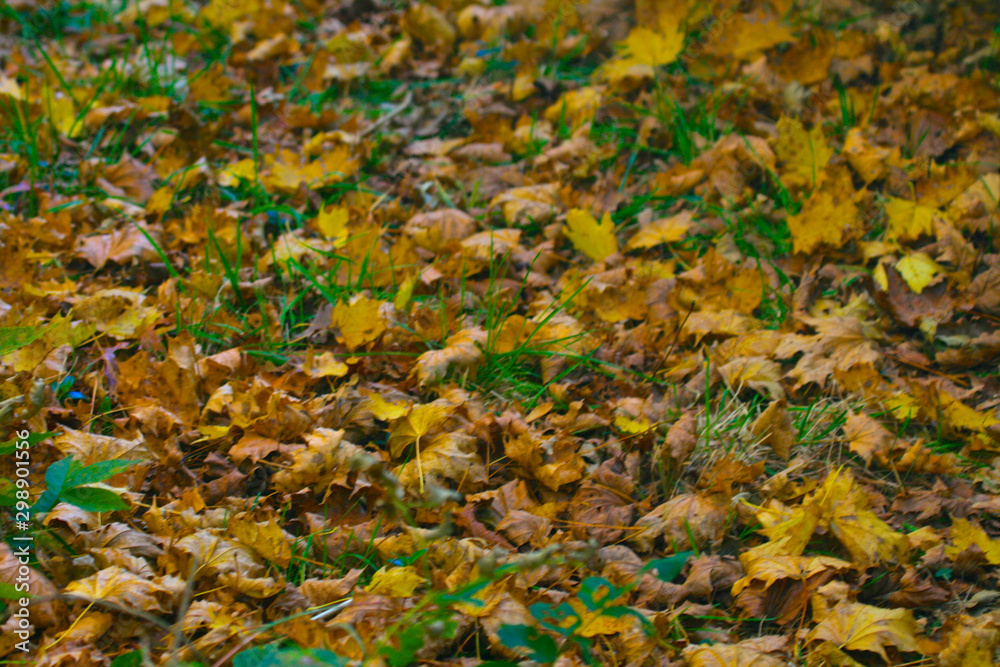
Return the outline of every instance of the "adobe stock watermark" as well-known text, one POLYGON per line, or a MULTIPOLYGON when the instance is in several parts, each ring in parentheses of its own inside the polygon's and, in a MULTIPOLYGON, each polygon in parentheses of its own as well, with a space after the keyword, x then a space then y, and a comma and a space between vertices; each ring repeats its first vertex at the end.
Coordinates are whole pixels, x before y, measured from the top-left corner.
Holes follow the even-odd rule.
POLYGON ((16 432, 14 457, 15 467, 15 493, 14 516, 16 532, 11 540, 13 544, 13 554, 18 563, 14 579, 14 588, 23 596, 11 601, 12 611, 11 616, 15 624, 14 633, 19 641, 14 644, 16 648, 26 654, 29 650, 29 640, 34 631, 29 612, 31 571, 30 566, 33 537, 31 530, 30 479, 30 465, 31 457, 29 431, 21 430, 16 432))

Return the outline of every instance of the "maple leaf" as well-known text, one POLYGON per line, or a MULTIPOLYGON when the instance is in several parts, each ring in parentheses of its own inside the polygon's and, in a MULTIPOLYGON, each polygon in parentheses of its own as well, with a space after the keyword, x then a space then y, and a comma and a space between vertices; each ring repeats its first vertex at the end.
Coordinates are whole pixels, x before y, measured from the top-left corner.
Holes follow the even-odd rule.
POLYGON ((815 126, 808 132, 799 119, 783 116, 778 122, 779 137, 775 145, 775 152, 780 160, 784 161, 783 177, 788 186, 802 186, 815 187, 824 175, 824 170, 833 152, 828 146, 821 126, 815 126))
POLYGON ((684 33, 679 26, 674 26, 672 30, 663 29, 659 32, 643 27, 638 27, 632 30, 621 46, 628 62, 655 67, 668 64, 676 60, 683 47, 684 41, 684 33))
POLYGON ((641 227, 629 240, 628 245, 629 249, 649 248, 659 244, 667 244, 675 242, 685 237, 693 223, 693 215, 689 210, 672 217, 659 219, 641 227))
POLYGON ((795 252, 810 253, 824 246, 838 248, 860 235, 862 230, 858 207, 855 201, 855 193, 846 170, 838 169, 832 172, 804 203, 802 209, 799 213, 788 218, 788 226, 792 235, 795 252))
POLYGON ((776 655, 772 655, 749 646, 742 646, 738 644, 726 644, 721 643, 709 646, 689 645, 683 651, 686 663, 692 667, 780 667, 786 664, 784 660, 776 655))
POLYGON ((852 412, 848 413, 844 428, 845 435, 850 443, 850 448, 868 463, 876 456, 886 456, 896 439, 887 429, 878 422, 870 417, 852 412))
POLYGON ((337 326, 343 339, 349 350, 354 350, 366 344, 371 343, 378 339, 387 328, 387 322, 382 313, 382 307, 384 302, 358 295, 347 303, 340 302, 334 308, 332 316, 333 325, 337 326))
POLYGON ((595 261, 601 261, 609 255, 618 252, 617 240, 614 234, 614 227, 609 212, 605 214, 599 223, 589 212, 579 209, 573 209, 567 213, 565 234, 571 241, 576 248, 595 261))
POLYGON ((900 609, 887 609, 856 603, 840 603, 807 635, 807 641, 829 641, 845 650, 876 652, 888 663, 890 661, 885 648, 890 647, 903 652, 919 652, 918 634, 920 629, 910 610, 900 609))
POLYGON ((392 597, 410 597, 418 587, 424 583, 425 579, 417 573, 416 567, 408 566, 403 567, 381 568, 372 575, 371 582, 364 589, 370 593, 392 597))
POLYGON ((992 539, 982 529, 965 519, 955 518, 950 531, 953 546, 945 546, 945 552, 948 557, 954 559, 972 546, 976 546, 981 550, 983 558, 992 565, 1000 565, 1000 539, 992 539))
POLYGON ((437 350, 432 350, 421 354, 415 363, 414 370, 421 384, 435 381, 443 378, 451 368, 459 367, 467 369, 483 359, 483 347, 487 341, 488 335, 486 331, 477 328, 463 330, 450 337, 446 340, 444 348, 437 350))
POLYGON ((171 591, 166 587, 156 582, 139 576, 117 566, 113 566, 101 570, 92 576, 71 582, 66 588, 67 593, 78 596, 88 601, 105 600, 125 607, 165 613, 172 609, 171 591))
POLYGON ((238 515, 230 519, 229 527, 234 537, 242 544, 249 547, 265 559, 282 567, 287 567, 291 561, 292 553, 291 546, 285 534, 273 517, 264 522, 256 522, 251 517, 244 515, 238 515))

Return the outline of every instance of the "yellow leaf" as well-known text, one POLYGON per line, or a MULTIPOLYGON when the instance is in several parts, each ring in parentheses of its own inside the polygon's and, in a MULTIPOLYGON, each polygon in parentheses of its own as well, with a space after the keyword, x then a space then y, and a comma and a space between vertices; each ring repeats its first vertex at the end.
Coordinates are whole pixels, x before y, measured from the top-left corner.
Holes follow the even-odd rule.
POLYGON ((614 227, 609 213, 605 213, 600 223, 587 211, 580 209, 573 209, 567 213, 565 233, 576 249, 580 251, 595 261, 600 261, 612 254, 618 252, 618 244, 614 232, 614 227))
POLYGON ((445 420, 448 416, 448 408, 440 400, 433 403, 415 406, 407 414, 396 422, 389 436, 388 443, 391 455, 395 458, 400 457, 406 448, 412 444, 417 444, 418 454, 420 439, 445 420))
POLYGON ((230 165, 224 168, 218 173, 216 177, 219 184, 225 187, 233 187, 238 185, 242 182, 249 182, 254 180, 257 175, 257 170, 255 162, 252 158, 246 158, 230 165))
POLYGON ((364 589, 369 593, 391 597, 410 597, 418 587, 425 582, 424 578, 418 574, 413 566, 403 566, 390 569, 382 568, 375 573, 370 584, 364 589))
POLYGON ((620 431, 627 434, 633 435, 646 432, 652 428, 652 424, 647 418, 643 417, 635 419, 622 414, 617 414, 614 419, 614 425, 620 431))
POLYGON ((104 600, 129 608, 152 612, 166 612, 171 602, 169 589, 158 583, 141 577, 118 566, 110 566, 88 577, 72 581, 66 585, 65 590, 67 594, 75 595, 89 601, 104 600))
POLYGON ((411 303, 418 276, 415 272, 405 278, 401 284, 393 302, 395 309, 399 312, 407 312, 411 303))
POLYGON ((787 223, 793 239, 793 250, 797 253, 811 253, 822 246, 838 248, 861 234, 862 229, 858 208, 853 197, 854 193, 849 174, 840 171, 837 178, 829 178, 824 181, 823 185, 815 190, 805 202, 800 213, 789 217, 787 223))
POLYGON ((620 88, 624 82, 628 82, 630 88, 656 76, 652 66, 627 59, 614 58, 605 62, 600 69, 602 76, 608 81, 620 88))
POLYGON ((340 330, 340 337, 350 350, 354 350, 363 345, 373 342, 379 338, 388 326, 381 313, 381 307, 384 302, 368 298, 362 295, 358 295, 347 304, 340 302, 334 308, 332 316, 332 323, 340 330))
POLYGON ((342 377, 346 375, 349 369, 346 364, 335 357, 332 353, 328 351, 318 354, 311 350, 307 354, 303 366, 303 371, 308 376, 312 378, 333 377, 342 377))
POLYGON ((879 654, 885 661, 890 662, 885 650, 887 646, 893 647, 903 652, 919 652, 919 646, 916 635, 919 631, 919 627, 911 611, 907 609, 886 609, 862 604, 845 602, 836 606, 808 635, 808 641, 829 641, 844 650, 853 651, 867 651, 879 654))
POLYGON ((779 44, 796 40, 788 27, 760 8, 756 12, 736 14, 735 20, 727 20, 720 38, 720 56, 727 52, 739 60, 749 61, 763 51, 779 44))
POLYGON ((972 546, 976 546, 981 550, 986 561, 992 565, 1000 565, 1000 540, 990 538, 983 529, 965 519, 955 518, 952 523, 950 533, 953 546, 945 546, 945 554, 952 560, 956 559, 965 551, 972 546))
POLYGON ((283 531, 273 517, 264 522, 256 522, 249 515, 241 514, 231 519, 227 527, 232 536, 245 546, 249 547, 265 559, 283 568, 288 566, 291 561, 292 555, 291 547, 283 531))
POLYGON ((204 440, 213 440, 224 437, 229 433, 230 427, 227 425, 202 425, 197 427, 197 429, 202 436, 204 440))
POLYGON ((54 128, 61 134, 70 138, 77 138, 84 132, 83 122, 77 122, 77 113, 75 101, 63 91, 47 88, 44 90, 42 103, 54 128))
POLYGON ((407 413, 410 407, 408 404, 391 403, 383 398, 378 393, 370 392, 368 396, 369 403, 368 407, 376 418, 385 421, 389 421, 400 418, 407 413))
POLYGON ((601 107, 604 97, 602 93, 598 88, 588 86, 564 92, 558 101, 552 105, 544 112, 543 117, 553 123, 563 122, 575 129, 588 122, 592 121, 597 110, 601 107))
POLYGON ((820 124, 815 124, 811 130, 807 131, 800 119, 784 116, 777 123, 779 136, 775 146, 776 155, 784 164, 783 181, 788 187, 797 186, 816 187, 826 165, 833 153, 828 145, 820 124))
POLYGON ((920 294, 934 279, 937 275, 943 271, 942 267, 929 256, 922 252, 914 252, 899 260, 895 266, 900 275, 916 294, 920 294))
POLYGON ((0 74, 0 94, 7 95, 16 100, 24 100, 24 92, 22 86, 18 83, 16 79, 9 77, 4 74, 0 74))
POLYGON ((318 215, 313 222, 316 229, 327 239, 333 239, 339 242, 337 245, 341 245, 346 242, 348 217, 348 208, 344 206, 331 206, 320 210, 318 215))
POLYGON ((661 244, 668 244, 678 241, 686 235, 692 224, 693 213, 686 211, 674 216, 653 221, 636 232, 627 244, 628 249, 649 248, 661 244))
POLYGON ((613 616, 602 613, 601 609, 589 610, 582 601, 576 598, 572 598, 569 603, 577 613, 580 624, 576 631, 579 636, 588 637, 613 634, 630 630, 637 622, 636 618, 629 615, 613 616))
POLYGON ((774 655, 746 646, 718 643, 711 645, 689 645, 683 649, 684 664, 690 667, 782 667, 788 663, 774 655))
POLYGON ((906 241, 917 240, 920 236, 932 234, 934 229, 933 216, 936 212, 936 208, 893 197, 885 203, 885 209, 888 219, 888 235, 890 239, 896 239, 906 241))
POLYGON ((626 59, 634 63, 655 67, 668 64, 675 61, 683 48, 685 35, 679 26, 673 26, 672 30, 657 32, 645 27, 638 27, 632 30, 622 45, 626 54, 626 59))

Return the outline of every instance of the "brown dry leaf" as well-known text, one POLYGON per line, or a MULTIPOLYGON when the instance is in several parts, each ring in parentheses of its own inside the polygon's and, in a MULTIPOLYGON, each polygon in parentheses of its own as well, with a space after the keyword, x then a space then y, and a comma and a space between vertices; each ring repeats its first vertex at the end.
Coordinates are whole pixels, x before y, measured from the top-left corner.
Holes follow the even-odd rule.
POLYGON ((993 667, 997 649, 1000 645, 1000 620, 995 613, 976 617, 964 615, 950 618, 944 628, 945 639, 943 648, 938 656, 939 664, 943 667, 993 667))
POLYGON ((156 241, 158 234, 152 234, 146 229, 141 230, 135 226, 131 226, 119 231, 118 230, 105 234, 86 237, 81 239, 77 252, 78 256, 86 260, 97 270, 101 270, 110 261, 120 265, 124 265, 135 259, 143 261, 152 261, 158 257, 150 238, 156 241))
POLYGON ((769 446, 777 456, 788 461, 792 447, 795 443, 796 433, 784 399, 779 400, 771 402, 751 426, 751 432, 757 437, 762 437, 762 443, 769 446))
POLYGON ((708 646, 694 645, 687 646, 683 651, 685 664, 691 667, 782 667, 787 662, 779 656, 770 654, 737 644, 720 644, 708 646))
POLYGON ((299 587, 302 592, 314 606, 322 606, 343 601, 351 593, 364 570, 356 568, 349 571, 346 576, 338 579, 308 579, 302 582, 299 587))
POLYGON ((471 216, 461 210, 453 209, 446 209, 432 212, 418 214, 408 220, 403 230, 412 236, 417 246, 433 252, 439 252, 446 248, 451 242, 463 240, 471 236, 475 229, 475 221, 471 216))
MULTIPOLYGON (((21 559, 28 557, 31 551, 30 546, 22 540, 16 540, 13 548, 4 541, 0 541, 0 582, 9 586, 19 593, 26 593, 43 599, 57 594, 58 590, 48 578, 36 568, 25 565, 21 559), (23 585, 27 587, 27 591, 22 590, 23 585)), ((31 606, 30 616, 32 624, 43 628, 57 625, 65 611, 65 607, 59 600, 43 600, 31 606)))
POLYGON ((869 465, 874 457, 882 458, 887 456, 896 441, 896 437, 877 421, 867 415, 859 414, 849 411, 844 427, 845 436, 849 442, 851 450, 863 458, 869 465))
POLYGON ((891 165, 900 161, 899 155, 900 151, 898 147, 892 149, 875 145, 865 136, 864 131, 859 128, 851 128, 848 132, 841 154, 864 181, 868 183, 885 177, 891 165))
POLYGON ((558 204, 558 184, 549 183, 541 185, 512 188, 494 197, 490 203, 491 207, 501 207, 504 219, 511 225, 524 225, 530 221, 539 222, 549 221, 554 217, 558 204))
POLYGON ((553 491, 582 478, 586 466, 584 461, 580 456, 576 444, 568 438, 555 436, 542 436, 527 432, 503 444, 504 450, 507 457, 521 466, 527 474, 536 479, 553 491))
POLYGON ((418 456, 395 470, 401 484, 406 487, 417 488, 421 486, 422 479, 429 478, 452 481, 462 492, 476 491, 488 476, 477 449, 475 438, 461 432, 455 431, 442 433, 420 442, 418 456))
POLYGON ((659 459, 665 463, 669 463, 673 465, 680 465, 687 461, 697 446, 700 435, 697 418, 693 412, 687 411, 668 429, 664 442, 659 449, 659 459))
POLYGON ((851 564, 845 561, 825 556, 812 557, 756 554, 746 551, 740 559, 745 569, 745 576, 733 584, 732 591, 738 605, 747 613, 753 616, 772 618, 779 624, 786 624, 800 619, 813 593, 839 574, 851 568, 851 564))
POLYGON ((460 331, 447 339, 443 348, 439 350, 432 350, 424 353, 415 361, 414 372, 422 385, 443 379, 452 368, 469 369, 483 358, 483 347, 488 339, 488 333, 479 327, 460 331))
POLYGON ((292 450, 292 461, 290 465, 276 473, 273 478, 276 488, 293 493, 304 488, 327 491, 332 484, 351 488, 351 458, 362 453, 363 449, 346 440, 344 430, 335 431, 324 428, 320 428, 305 437, 306 445, 292 450))
POLYGON ((780 383, 783 374, 780 364, 770 359, 762 357, 739 357, 728 362, 717 369, 719 373, 733 392, 738 394, 747 388, 777 400, 784 398, 785 392, 780 383))
POLYGON ((631 526, 635 511, 635 504, 632 500, 635 487, 634 482, 625 475, 615 471, 615 460, 608 460, 601 465, 579 489, 570 503, 570 516, 573 522, 573 532, 579 540, 594 536, 602 543, 615 542, 625 533, 625 529, 631 526))
POLYGON ((701 548, 722 538, 729 515, 729 499, 719 494, 683 494, 657 507, 635 522, 635 527, 641 530, 633 534, 628 540, 639 551, 645 553, 652 551, 655 543, 661 540, 673 551, 682 551, 694 548, 701 548))

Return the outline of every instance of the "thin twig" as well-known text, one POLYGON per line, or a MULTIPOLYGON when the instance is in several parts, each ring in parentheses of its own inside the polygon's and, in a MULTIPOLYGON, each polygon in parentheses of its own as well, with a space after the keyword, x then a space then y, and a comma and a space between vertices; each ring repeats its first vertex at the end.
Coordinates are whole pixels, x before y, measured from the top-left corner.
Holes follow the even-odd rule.
POLYGON ((405 95, 401 103, 380 118, 370 126, 358 133, 358 137, 363 137, 369 134, 385 124, 390 120, 401 113, 405 108, 409 106, 413 98, 412 90, 408 90, 405 95))

